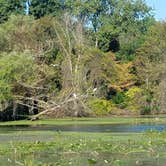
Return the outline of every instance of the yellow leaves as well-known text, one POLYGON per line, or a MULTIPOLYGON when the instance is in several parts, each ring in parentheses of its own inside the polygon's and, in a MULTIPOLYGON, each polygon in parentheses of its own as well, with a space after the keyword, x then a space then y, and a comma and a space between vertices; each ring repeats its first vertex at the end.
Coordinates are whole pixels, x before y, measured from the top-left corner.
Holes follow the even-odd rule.
POLYGON ((106 115, 110 113, 111 113, 111 112, 114 107, 113 103, 110 101, 103 99, 99 99, 98 98, 90 100, 88 104, 89 104, 90 108, 92 109, 96 116, 97 115, 106 115))
POLYGON ((134 78, 133 74, 130 73, 130 70, 132 66, 132 62, 128 62, 130 63, 124 63, 116 64, 117 70, 118 70, 119 80, 120 84, 128 83, 129 82, 134 78))
POLYGON ((142 91, 142 89, 138 87, 133 87, 131 88, 125 93, 127 97, 130 97, 128 98, 133 99, 137 93, 141 93, 142 91))
POLYGON ((127 87, 127 89, 135 84, 135 78, 134 73, 133 75, 130 71, 133 65, 133 63, 132 62, 124 63, 119 63, 115 61, 115 67, 117 75, 116 76, 116 80, 113 81, 115 82, 111 82, 114 84, 109 85, 109 87, 117 90, 117 91, 121 91, 122 89, 126 89, 127 87))

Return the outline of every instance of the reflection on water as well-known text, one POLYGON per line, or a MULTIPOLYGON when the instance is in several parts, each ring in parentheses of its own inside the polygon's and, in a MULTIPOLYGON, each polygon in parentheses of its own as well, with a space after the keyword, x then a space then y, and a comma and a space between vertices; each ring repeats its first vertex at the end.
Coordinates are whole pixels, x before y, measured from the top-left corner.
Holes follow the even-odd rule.
POLYGON ((1 133, 5 132, 20 131, 59 131, 67 131, 92 132, 144 132, 150 130, 162 131, 166 131, 166 124, 139 124, 135 125, 119 124, 109 124, 87 125, 83 125, 75 124, 73 125, 59 125, 61 126, 55 125, 46 125, 30 126, 26 125, 14 126, 0 126, 0 131, 1 133))

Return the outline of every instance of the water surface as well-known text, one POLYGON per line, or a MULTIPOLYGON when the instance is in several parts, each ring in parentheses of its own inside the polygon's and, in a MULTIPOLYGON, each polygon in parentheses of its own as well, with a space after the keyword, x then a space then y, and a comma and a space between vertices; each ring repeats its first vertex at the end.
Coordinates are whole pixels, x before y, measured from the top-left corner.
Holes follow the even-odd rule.
POLYGON ((166 131, 166 124, 149 124, 141 123, 139 124, 134 125, 130 124, 87 124, 89 125, 84 124, 64 125, 38 125, 34 126, 32 125, 28 125, 4 126, 0 126, 0 132, 2 133, 6 132, 23 131, 65 131, 84 132, 143 132, 151 130, 154 130, 162 132, 162 131, 166 131))

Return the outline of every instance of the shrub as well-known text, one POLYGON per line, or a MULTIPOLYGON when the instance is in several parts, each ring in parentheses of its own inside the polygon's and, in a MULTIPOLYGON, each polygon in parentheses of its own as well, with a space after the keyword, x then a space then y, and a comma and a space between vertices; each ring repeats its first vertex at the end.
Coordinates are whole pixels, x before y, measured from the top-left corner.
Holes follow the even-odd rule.
POLYGON ((137 87, 133 87, 131 88, 125 93, 127 100, 128 105, 128 109, 131 111, 139 111, 141 108, 142 103, 141 105, 143 99, 141 98, 143 97, 142 93, 142 89, 137 87))
POLYGON ((142 92, 142 89, 141 89, 137 87, 133 87, 129 89, 125 94, 130 100, 131 98, 131 100, 135 98, 137 94, 142 92))
POLYGON ((126 103, 127 99, 127 98, 124 92, 118 92, 112 99, 113 103, 115 103, 119 108, 123 109, 127 107, 127 101, 126 103))
POLYGON ((99 99, 98 98, 90 100, 88 104, 89 104, 89 106, 92 110, 95 115, 106 115, 110 114, 114 106, 112 102, 108 100, 103 99, 99 99))
POLYGON ((141 110, 141 115, 143 115, 150 114, 152 110, 151 106, 144 106, 141 110))

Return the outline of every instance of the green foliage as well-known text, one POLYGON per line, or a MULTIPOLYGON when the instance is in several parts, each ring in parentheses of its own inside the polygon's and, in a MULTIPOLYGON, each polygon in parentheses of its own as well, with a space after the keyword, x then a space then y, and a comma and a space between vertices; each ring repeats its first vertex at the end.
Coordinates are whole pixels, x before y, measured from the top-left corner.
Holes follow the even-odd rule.
POLYGON ((142 43, 144 35, 147 31, 148 27, 154 22, 154 20, 151 14, 151 8, 146 5, 145 1, 139 0, 133 1, 115 0, 117 1, 103 0, 93 0, 89 1, 71 0, 66 0, 65 3, 65 7, 77 20, 82 22, 87 28, 91 33, 90 38, 93 38, 93 44, 105 52, 110 51, 116 52, 119 51, 119 58, 124 59, 128 59, 128 56, 134 55, 135 51, 142 43))
POLYGON ((112 97, 114 98, 112 99, 115 104, 120 104, 124 102, 125 100, 125 94, 123 92, 119 92, 115 95, 117 96, 112 97))
POLYGON ((127 98, 124 92, 118 92, 115 96, 114 95, 112 99, 113 103, 115 103, 119 108, 123 109, 127 107, 127 101, 126 103, 127 98))
POLYGON ((145 98, 145 102, 144 106, 149 108, 145 109, 153 111, 153 107, 157 107, 160 108, 160 111, 165 112, 165 98, 166 94, 165 91, 166 65, 165 66, 166 58, 166 53, 165 49, 166 43, 166 34, 165 36, 166 30, 166 23, 164 22, 156 22, 156 24, 151 27, 148 32, 148 34, 144 43, 137 51, 137 55, 139 58, 137 61, 135 66, 136 66, 138 78, 141 82, 142 81, 145 93, 144 92, 145 98))
POLYGON ((142 46, 142 47, 137 50, 137 54, 143 58, 150 61, 151 62, 157 63, 161 62, 165 60, 166 53, 165 49, 166 39, 165 31, 166 33, 166 23, 164 22, 157 22, 152 26, 150 27, 147 35, 145 39, 146 39, 145 43, 142 46))
POLYGON ((2 43, 2 45, 0 45, 0 49, 2 51, 8 52, 11 51, 23 51, 27 49, 31 46, 32 36, 31 31, 32 25, 34 22, 33 18, 31 17, 24 17, 20 15, 19 16, 11 15, 8 21, 2 24, 1 24, 0 28, 1 36, 4 41, 3 42, 0 42, 0 44, 2 43), (3 45, 5 45, 6 46, 4 48, 3 45), (5 44, 4 43, 5 41, 5 44))
POLYGON ((138 87, 133 87, 131 88, 124 94, 131 100, 135 99, 133 98, 138 94, 136 93, 141 93, 142 91, 143 90, 138 87))
MULTIPOLYGON (((92 33, 93 39, 100 49, 106 52, 111 51, 115 52, 119 51, 119 58, 123 59, 132 60, 135 53, 135 50, 139 47, 143 40, 143 36, 146 32, 148 27, 153 21, 151 14, 151 8, 147 6, 145 2, 140 0, 134 1, 136 2, 119 0, 115 1, 103 0, 91 1, 67 0, 63 2, 58 0, 59 1, 48 0, 50 1, 38 0, 32 0, 30 7, 30 12, 35 18, 39 18, 50 15, 52 16, 56 16, 65 11, 69 11, 74 18, 78 21, 81 21, 86 28, 88 23, 89 27, 85 29, 92 29, 92 33)), ((23 4, 23 2, 17 2, 17 4, 11 3, 11 5, 15 6, 23 4)), ((16 13, 12 10, 8 17, 12 14, 16 13)))
POLYGON ((137 87, 134 87, 130 88, 126 93, 125 91, 126 98, 127 96, 127 101, 128 105, 127 108, 131 111, 136 112, 140 112, 141 107, 143 98, 143 90, 141 88, 137 87))
POLYGON ((38 19, 44 16, 49 16, 47 15, 55 16, 59 15, 59 14, 63 8, 62 7, 62 2, 61 4, 60 0, 46 0, 48 1, 44 0, 34 0, 31 2, 30 9, 30 14, 34 16, 34 17, 38 19))
POLYGON ((88 102, 89 105, 93 112, 92 114, 94 114, 99 116, 111 114, 111 112, 113 108, 113 103, 110 101, 104 99, 100 99, 96 98, 97 99, 93 99, 88 102))
POLYGON ((122 109, 126 108, 125 109, 129 110, 129 111, 134 113, 134 112, 136 113, 140 111, 141 107, 141 103, 143 95, 142 93, 142 89, 141 89, 138 87, 133 87, 131 88, 127 91, 123 92, 125 91, 117 92, 117 94, 116 95, 112 97, 112 101, 118 108, 122 109))
MULTIPOLYGON (((0 100, 3 101, 8 100, 14 96, 16 85, 20 83, 25 83, 29 84, 33 83, 31 82, 38 79, 37 78, 35 74, 34 76, 36 69, 37 71, 37 65, 36 67, 33 61, 33 57, 30 55, 29 54, 17 53, 5 54, 5 53, 0 55, 0 100)), ((15 92, 18 93, 20 92, 15 92)))
POLYGON ((149 90, 146 90, 144 94, 145 96, 145 97, 147 103, 151 103, 153 99, 153 92, 149 90))
POLYGON ((10 100, 12 98, 12 94, 11 93, 12 89, 11 85, 7 84, 4 80, 0 80, 0 101, 2 102, 8 100, 10 100))
POLYGON ((139 56, 139 60, 138 60, 136 65, 137 69, 137 73, 139 77, 140 80, 142 80, 147 83, 145 87, 149 86, 149 88, 153 89, 152 86, 164 79, 163 78, 165 69, 166 50, 165 52, 166 38, 165 34, 166 30, 166 23, 164 22, 161 23, 157 23, 149 29, 146 39, 145 43, 137 50, 137 56, 139 56))
POLYGON ((147 106, 143 106, 140 113, 142 114, 140 115, 147 115, 151 113, 152 111, 152 109, 150 105, 145 105, 147 106))
POLYGON ((55 32, 53 24, 53 19, 50 17, 45 17, 41 19, 36 21, 33 17, 27 16, 16 16, 12 15, 9 20, 9 21, 1 25, 0 29, 0 33, 2 36, 2 43, 0 38, 0 47, 1 51, 14 51, 12 50, 24 52, 25 50, 37 55, 38 56, 47 56, 42 54, 47 53, 52 52, 56 53, 55 51, 57 48, 54 41, 55 39, 55 32), (6 45, 5 46, 5 47, 2 46, 6 45), (39 55, 40 54, 41 54, 43 55, 39 55))
POLYGON ((151 8, 150 8, 146 5, 144 1, 142 1, 138 0, 133 3, 130 1, 117 0, 119 1, 113 2, 106 2, 105 5, 104 9, 105 8, 98 17, 98 21, 101 26, 99 27, 97 32, 97 36, 99 43, 99 48, 100 48, 104 51, 115 51, 115 52, 119 51, 120 55, 123 56, 125 55, 126 57, 134 54, 136 49, 139 47, 142 42, 144 36, 143 35, 147 32, 147 28, 150 26, 153 21, 153 20, 150 14, 151 8), (110 13, 106 10, 109 10, 111 7, 111 13, 110 13), (116 40, 116 45, 115 43, 116 40))
POLYGON ((0 12, 1 10, 0 15, 0 24, 6 21, 7 21, 11 14, 22 14, 24 13, 23 8, 24 10, 23 5, 24 7, 23 2, 22 0, 18 0, 12 1, 14 0, 10 1, 12 0, 0 0, 0 12))
POLYGON ((55 100, 60 101, 69 96, 69 99, 74 94, 89 97, 94 96, 99 98, 89 101, 90 106, 96 115, 108 115, 115 106, 117 109, 138 110, 142 107, 143 113, 148 113, 156 108, 160 108, 161 103, 157 99, 162 98, 162 103, 164 103, 164 93, 166 71, 165 64, 165 52, 166 30, 165 22, 156 22, 154 25, 154 20, 151 14, 151 8, 147 6, 144 0, 127 1, 121 0, 93 0, 89 1, 71 0, 61 1, 47 0, 33 0, 30 6, 30 16, 23 16, 24 1, 8 1, 0 0, 0 78, 0 100, 3 101, 12 99, 18 95, 35 98, 44 101, 50 101, 49 103, 56 103, 55 100))
MULTIPOLYGON (((47 15, 56 16, 60 14, 63 9, 63 3, 59 0, 53 1, 55 0, 46 0, 48 1, 42 0, 34 0, 31 2, 30 9, 30 14, 36 18, 38 18, 37 19, 47 15)), ((19 0, 15 1, 7 0, 0 0, 0 12, 1 10, 0 17, 0 23, 2 23, 8 20, 8 18, 12 15, 22 14, 23 16, 25 13, 25 4, 26 0, 19 0)))

